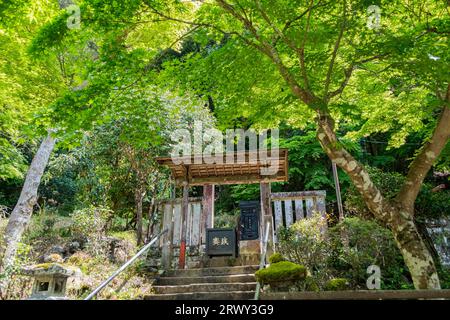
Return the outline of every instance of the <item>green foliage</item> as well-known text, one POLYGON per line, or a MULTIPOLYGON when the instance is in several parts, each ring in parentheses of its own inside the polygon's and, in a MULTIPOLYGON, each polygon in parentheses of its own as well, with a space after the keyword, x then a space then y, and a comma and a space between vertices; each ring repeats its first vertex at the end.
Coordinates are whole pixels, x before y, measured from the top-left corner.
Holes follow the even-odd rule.
POLYGON ((104 239, 106 235, 107 227, 107 223, 111 215, 111 210, 107 208, 90 206, 76 211, 71 215, 72 221, 73 219, 72 231, 75 236, 82 237, 87 240, 86 248, 89 253, 98 256, 105 255, 107 250, 104 239))
POLYGON ((304 266, 300 265, 287 261, 282 261, 280 262, 271 264, 270 266, 264 269, 258 270, 255 274, 257 281, 263 284, 268 284, 280 282, 290 281, 295 282, 295 281, 304 280, 306 277, 306 269, 304 266))
POLYGON ((380 267, 381 271, 381 285, 383 289, 401 289, 411 287, 411 283, 408 277, 407 269, 390 231, 382 227, 374 221, 361 219, 356 217, 349 217, 329 230, 331 251, 327 263, 329 267, 335 270, 336 274, 349 280, 352 288, 358 288, 362 289, 366 288, 366 281, 368 276, 367 269, 370 265, 376 265, 380 267))
POLYGON ((333 278, 327 282, 325 286, 325 290, 332 291, 340 291, 345 290, 349 288, 349 282, 347 279, 343 278, 333 278))
POLYGON ((312 272, 324 268, 328 254, 328 244, 326 240, 325 232, 327 224, 326 220, 318 213, 314 213, 312 217, 305 219, 296 222, 288 228, 280 229, 278 233, 279 247, 279 252, 289 260, 304 265, 312 272))
MULTIPOLYGON (((422 221, 428 218, 436 218, 448 216, 450 209, 450 192, 445 190, 438 192, 432 192, 431 190, 434 186, 425 182, 415 202, 415 212, 417 221, 422 221)), ((368 167, 368 169, 371 179, 380 190, 386 199, 392 199, 400 189, 405 179, 404 176, 394 172, 384 172, 380 169, 368 167)), ((372 215, 366 206, 363 200, 354 186, 351 186, 348 190, 345 197, 345 206, 348 211, 355 215, 368 218, 372 218, 372 215)))
POLYGON ((272 264, 277 263, 283 261, 285 261, 285 258, 281 255, 283 254, 277 253, 273 253, 269 258, 269 263, 272 264))

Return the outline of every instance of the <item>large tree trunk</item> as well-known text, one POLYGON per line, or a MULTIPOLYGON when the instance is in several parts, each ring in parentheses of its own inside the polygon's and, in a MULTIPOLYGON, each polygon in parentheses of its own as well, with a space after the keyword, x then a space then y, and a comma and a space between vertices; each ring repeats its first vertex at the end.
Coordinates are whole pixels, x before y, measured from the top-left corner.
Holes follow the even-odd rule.
POLYGON ((415 289, 440 289, 440 284, 433 258, 424 240, 420 235, 412 217, 412 213, 407 211, 403 208, 399 208, 398 210, 391 213, 391 220, 388 224, 391 231, 404 259, 404 261, 410 272, 414 285, 415 289))
POLYGON ((392 231, 394 238, 408 268, 414 283, 415 289, 440 289, 440 284, 435 265, 431 255, 425 243, 419 234, 413 219, 414 213, 411 209, 411 205, 407 207, 395 201, 389 201, 383 197, 379 189, 373 184, 368 173, 364 167, 345 150, 338 140, 335 134, 333 120, 327 112, 319 111, 317 120, 318 126, 317 137, 323 148, 332 161, 333 161, 347 173, 368 207, 375 217, 392 231))
POLYGON ((24 232, 30 221, 34 206, 37 200, 37 192, 43 174, 55 145, 55 139, 50 133, 42 142, 36 154, 33 159, 26 176, 24 184, 18 201, 10 216, 4 236, 4 246, 1 250, 2 256, 2 270, 3 272, 7 271, 14 261, 18 245, 24 232))

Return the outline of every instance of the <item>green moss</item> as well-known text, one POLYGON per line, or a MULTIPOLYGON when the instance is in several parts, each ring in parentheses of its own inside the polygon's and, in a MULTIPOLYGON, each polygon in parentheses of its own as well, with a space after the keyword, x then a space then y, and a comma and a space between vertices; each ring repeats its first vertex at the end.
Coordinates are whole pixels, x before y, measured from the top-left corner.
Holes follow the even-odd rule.
POLYGON ((325 290, 332 291, 338 291, 347 290, 349 287, 349 282, 347 279, 343 278, 335 278, 328 281, 325 286, 325 290))
POLYGON ((269 258, 269 263, 272 264, 276 263, 287 260, 282 256, 283 255, 279 253, 276 253, 272 254, 269 258))
POLYGON ((45 263, 39 264, 34 266, 33 269, 42 269, 46 270, 51 268, 52 267, 56 265, 58 265, 62 267, 61 265, 53 262, 48 262, 50 263, 45 263))
POLYGON ((257 281, 263 284, 267 284, 285 281, 295 281, 302 280, 306 278, 307 271, 305 267, 288 261, 283 261, 271 264, 268 268, 262 269, 256 272, 255 275, 257 281))
POLYGON ((308 291, 312 291, 316 292, 320 291, 319 285, 318 285, 316 280, 313 277, 309 276, 305 278, 305 290, 308 291))

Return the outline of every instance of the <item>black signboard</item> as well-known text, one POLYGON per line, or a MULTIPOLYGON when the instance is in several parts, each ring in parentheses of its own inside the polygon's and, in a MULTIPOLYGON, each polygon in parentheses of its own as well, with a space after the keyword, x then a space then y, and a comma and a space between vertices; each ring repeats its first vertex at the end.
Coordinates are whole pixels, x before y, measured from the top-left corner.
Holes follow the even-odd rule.
POLYGON ((230 256, 237 257, 237 251, 236 230, 229 228, 215 228, 211 229, 206 229, 206 248, 208 256, 230 256))
POLYGON ((260 201, 241 201, 239 205, 240 205, 241 216, 240 217, 240 240, 255 240, 259 238, 259 228, 260 206, 260 201))

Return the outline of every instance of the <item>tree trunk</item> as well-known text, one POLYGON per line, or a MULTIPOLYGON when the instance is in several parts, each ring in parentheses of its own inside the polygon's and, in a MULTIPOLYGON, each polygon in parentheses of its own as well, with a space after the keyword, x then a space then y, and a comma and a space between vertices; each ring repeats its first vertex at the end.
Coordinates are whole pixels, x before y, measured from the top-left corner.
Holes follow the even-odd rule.
POLYGON ((37 192, 43 174, 55 145, 56 139, 49 134, 42 142, 28 170, 26 177, 19 199, 10 216, 4 236, 4 246, 1 250, 2 256, 2 270, 5 272, 13 265, 18 245, 24 232, 30 221, 34 206, 37 200, 37 192))
POLYGON ((439 289, 440 285, 435 265, 431 255, 425 243, 419 234, 413 219, 414 213, 409 206, 406 208, 396 201, 390 201, 384 198, 379 189, 373 184, 367 171, 351 154, 346 151, 338 140, 335 134, 333 120, 327 112, 319 111, 317 120, 318 126, 317 137, 323 148, 332 161, 333 161, 347 173, 369 209, 375 217, 392 231, 394 238, 408 268, 414 283, 415 289, 439 289))
POLYGON ((402 208, 390 213, 391 218, 388 224, 393 234, 394 238, 408 268, 414 284, 415 289, 440 289, 440 283, 433 258, 425 242, 420 235, 412 217, 412 213, 402 208))

